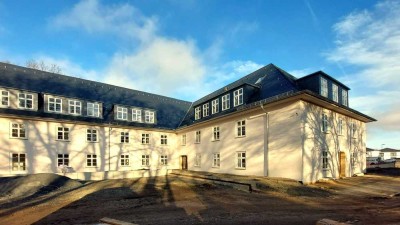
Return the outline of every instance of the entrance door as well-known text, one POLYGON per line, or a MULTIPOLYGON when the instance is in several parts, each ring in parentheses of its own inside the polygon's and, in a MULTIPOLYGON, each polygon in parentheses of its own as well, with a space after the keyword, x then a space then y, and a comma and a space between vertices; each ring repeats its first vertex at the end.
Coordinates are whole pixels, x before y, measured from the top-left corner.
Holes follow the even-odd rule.
POLYGON ((186 155, 182 155, 181 158, 181 169, 183 170, 187 170, 188 168, 187 160, 187 156, 186 155))
POLYGON ((340 165, 340 177, 346 177, 346 156, 345 152, 341 152, 339 153, 340 165))

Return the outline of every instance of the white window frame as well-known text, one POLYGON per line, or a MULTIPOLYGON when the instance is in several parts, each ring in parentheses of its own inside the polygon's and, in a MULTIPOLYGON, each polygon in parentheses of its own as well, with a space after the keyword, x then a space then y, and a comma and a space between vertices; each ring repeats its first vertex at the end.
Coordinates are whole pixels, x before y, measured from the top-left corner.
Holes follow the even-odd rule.
POLYGON ((247 158, 246 160, 247 154, 246 156, 246 151, 240 151, 236 152, 236 164, 235 168, 238 169, 246 169, 247 163, 247 158))
POLYGON ((68 110, 69 114, 77 115, 81 115, 82 110, 81 101, 75 100, 68 100, 68 110))
POLYGON ((203 103, 203 117, 205 117, 209 116, 209 103, 205 103, 204 105, 203 103))
POLYGON ((195 134, 195 143, 197 144, 201 143, 201 131, 199 130, 200 131, 196 131, 195 134))
POLYGON ((243 104, 243 88, 241 88, 239 89, 234 91, 234 107, 238 106, 243 104))
POLYGON ((218 126, 216 126, 212 128, 213 130, 212 129, 213 134, 212 141, 219 141, 220 139, 220 127, 218 126))
POLYGON ((69 141, 70 139, 70 128, 62 126, 58 126, 57 128, 56 126, 56 140, 61 141, 69 141), (60 137, 59 135, 60 133, 62 138, 58 138, 60 137), (60 129, 61 127, 61 131, 60 129))
POLYGON ((196 153, 195 158, 194 166, 197 167, 201 167, 201 153, 196 153))
POLYGON ((164 134, 165 135, 160 135, 160 144, 163 145, 168 145, 168 136, 164 134))
POLYGON ((343 89, 342 90, 342 105, 348 106, 348 91, 343 89))
POLYGON ((328 98, 328 83, 327 79, 326 79, 322 77, 321 78, 321 95, 327 98, 328 98))
POLYGON ((186 145, 187 137, 186 133, 185 135, 184 133, 181 137, 181 145, 184 146, 186 145))
POLYGON ((168 164, 168 156, 166 155, 161 155, 160 158, 160 164, 163 166, 167 166, 168 164))
POLYGON ((212 114, 218 113, 219 111, 219 100, 218 98, 213 100, 212 101, 212 114))
POLYGON ((141 162, 142 167, 149 167, 150 165, 150 155, 148 154, 144 154, 146 155, 142 155, 142 164, 141 162))
POLYGON ((98 133, 97 129, 87 128, 86 131, 86 141, 89 142, 98 142, 98 133))
POLYGON ((333 101, 338 102, 338 85, 334 84, 332 84, 332 97, 333 101))
POLYGON ((128 109, 125 107, 117 106, 117 119, 120 120, 128 120, 128 109))
POLYGON ((10 157, 11 159, 11 171, 16 171, 14 172, 23 171, 27 171, 27 158, 26 153, 11 153, 10 157), (16 161, 13 160, 16 159, 16 161))
POLYGON ((329 168, 329 155, 327 150, 323 150, 321 154, 323 155, 321 155, 322 165, 322 169, 324 170, 328 170, 329 168))
POLYGON ((356 137, 357 126, 356 126, 355 122, 351 122, 350 125, 350 130, 351 138, 355 139, 356 137))
POLYGON ((197 120, 201 118, 201 107, 199 106, 195 108, 195 120, 197 120))
POLYGON ((86 167, 97 167, 98 165, 97 155, 95 154, 86 154, 86 167))
POLYGON ((155 122, 155 113, 156 112, 152 111, 145 110, 145 122, 148 123, 154 124, 155 122))
POLYGON ((236 137, 245 137, 246 135, 246 120, 240 120, 236 122, 236 137))
POLYGON ((343 119, 339 118, 338 123, 338 129, 337 127, 338 131, 338 135, 341 135, 339 136, 343 135, 343 119))
POLYGON ((213 153, 213 163, 212 167, 216 168, 220 168, 220 154, 219 152, 217 153, 213 153))
POLYGON ((142 133, 142 144, 146 144, 146 145, 150 144, 150 134, 148 133, 142 133))
POLYGON ((26 124, 22 123, 18 123, 12 122, 10 125, 10 138, 27 139, 27 133, 26 124), (16 136, 13 135, 16 134, 16 136))
POLYGON ((0 90, 0 106, 3 107, 9 107, 10 103, 10 95, 9 91, 4 90, 0 90), (3 104, 6 102, 8 104, 3 104))
POLYGON ((120 166, 125 167, 129 167, 130 165, 130 155, 126 153, 125 154, 121 154, 120 157, 120 166))
POLYGON ((227 94, 223 96, 222 97, 222 111, 227 110, 230 108, 230 93, 227 94))
POLYGON ((325 113, 322 114, 321 127, 321 131, 324 133, 328 133, 329 131, 329 124, 328 115, 325 113))
POLYGON ((57 165, 58 167, 62 165, 67 166, 69 166, 69 154, 58 153, 57 156, 57 165))
POLYGON ((94 103, 88 102, 87 105, 87 116, 98 117, 100 117, 100 104, 98 103, 94 103))
POLYGON ((142 122, 142 110, 137 108, 133 108, 135 109, 132 109, 132 121, 137 122, 142 122))
POLYGON ((120 131, 120 143, 123 143, 128 144, 130 141, 129 132, 122 131, 121 133, 120 131))
POLYGON ((33 94, 25 93, 18 93, 18 108, 23 109, 33 109, 33 94), (29 105, 30 103, 30 107, 28 107, 29 105), (24 104, 21 104, 22 103, 24 104))
POLYGON ((62 113, 62 99, 60 98, 52 97, 48 97, 48 110, 49 112, 62 113), (51 110, 51 105, 54 108, 52 109, 51 110))

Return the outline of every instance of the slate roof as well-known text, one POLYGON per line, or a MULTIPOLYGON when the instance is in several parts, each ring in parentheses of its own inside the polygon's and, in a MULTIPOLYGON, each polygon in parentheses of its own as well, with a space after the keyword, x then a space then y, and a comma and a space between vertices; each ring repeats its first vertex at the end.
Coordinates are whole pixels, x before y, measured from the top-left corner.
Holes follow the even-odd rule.
POLYGON ((180 100, 159 95, 144 92, 88 80, 57 74, 42 71, 3 63, 0 63, 0 86, 24 90, 39 93, 39 109, 37 112, 24 110, 0 109, 0 113, 8 113, 27 116, 47 117, 56 119, 75 120, 86 122, 105 123, 154 128, 171 129, 175 129, 179 124, 191 105, 190 102, 180 100), (43 94, 46 93, 85 100, 99 101, 103 103, 103 119, 50 113, 44 112, 40 104, 43 104, 43 94), (149 124, 120 121, 114 121, 113 108, 113 104, 142 107, 156 110, 157 118, 157 124, 149 124))

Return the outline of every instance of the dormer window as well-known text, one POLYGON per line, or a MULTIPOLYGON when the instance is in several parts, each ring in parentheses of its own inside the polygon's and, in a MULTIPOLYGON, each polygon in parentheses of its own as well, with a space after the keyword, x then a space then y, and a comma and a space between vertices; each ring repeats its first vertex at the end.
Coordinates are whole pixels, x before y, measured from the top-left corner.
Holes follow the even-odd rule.
POLYGON ((67 101, 69 102, 69 113, 72 114, 77 115, 81 115, 81 103, 80 101, 72 100, 67 101))
POLYGON ((1 91, 0 94, 0 106, 5 107, 9 106, 9 92, 7 91, 1 91))
POLYGON ((127 120, 127 108, 123 107, 117 107, 117 119, 122 120, 127 120))
POLYGON ((347 90, 342 90, 342 104, 346 106, 348 106, 348 94, 347 90))
POLYGON ((218 98, 212 101, 212 114, 218 113, 219 111, 219 100, 218 98))
POLYGON ((328 97, 328 83, 326 79, 321 77, 321 95, 325 97, 328 97))
POLYGON ((49 97, 48 100, 48 111, 51 112, 57 112, 61 113, 62 111, 62 100, 61 98, 49 97))
POLYGON ((243 88, 241 88, 235 91, 234 92, 234 107, 238 106, 242 104, 243 104, 243 88))
POLYGON ((200 105, 199 107, 196 107, 195 110, 195 120, 196 120, 200 119, 200 115, 201 111, 200 105))
POLYGON ((132 121, 140 122, 142 121, 142 117, 141 110, 139 109, 132 109, 132 121))
POLYGON ((203 117, 205 117, 209 115, 209 103, 207 103, 203 105, 203 117))
POLYGON ((100 117, 100 110, 99 112, 100 107, 98 103, 87 103, 87 115, 90 116, 96 117, 100 117))
POLYGON ((338 102, 338 86, 336 84, 332 84, 332 97, 333 101, 338 102))
POLYGON ((230 94, 225 94, 227 95, 222 96, 222 111, 226 110, 230 108, 230 94))
POLYGON ((148 123, 154 123, 155 119, 155 113, 151 111, 145 111, 145 122, 148 123))
POLYGON ((31 94, 20 93, 18 94, 19 102, 19 108, 26 109, 33 109, 33 95, 31 94))

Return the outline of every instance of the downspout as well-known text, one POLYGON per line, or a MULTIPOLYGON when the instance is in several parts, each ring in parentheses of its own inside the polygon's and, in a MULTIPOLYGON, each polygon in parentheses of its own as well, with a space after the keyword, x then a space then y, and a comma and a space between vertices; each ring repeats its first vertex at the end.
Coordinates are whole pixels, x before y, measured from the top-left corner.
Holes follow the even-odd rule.
POLYGON ((262 109, 266 116, 265 118, 264 129, 264 176, 268 176, 269 159, 268 154, 269 156, 269 112, 265 111, 263 104, 261 103, 260 105, 262 109))

